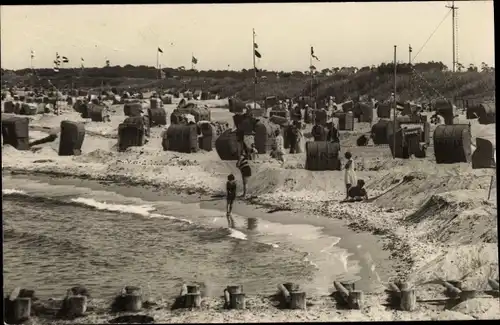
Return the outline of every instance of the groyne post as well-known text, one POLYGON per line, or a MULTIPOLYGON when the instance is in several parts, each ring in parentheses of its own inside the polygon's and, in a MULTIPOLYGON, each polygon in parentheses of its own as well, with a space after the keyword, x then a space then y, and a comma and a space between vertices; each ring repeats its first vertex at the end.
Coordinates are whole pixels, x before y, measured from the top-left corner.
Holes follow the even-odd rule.
POLYGON ((245 295, 243 292, 243 287, 240 285, 230 285, 224 290, 226 305, 231 309, 244 309, 246 308, 246 304, 245 295), (227 292, 227 296, 226 298, 226 294, 227 292))
POLYGON ((334 286, 337 292, 338 292, 344 303, 348 305, 352 309, 362 309, 363 307, 364 296, 362 291, 358 290, 355 290, 355 284, 353 283, 342 282, 334 281, 334 286))
POLYGON ((129 312, 137 312, 141 310, 142 308, 142 295, 141 290, 139 287, 131 286, 126 286, 122 291, 123 310, 129 312))
POLYGON ((11 293, 7 299, 9 301, 5 301, 11 306, 4 306, 6 312, 8 307, 12 308, 10 314, 5 316, 10 316, 11 320, 8 320, 14 323, 20 323, 24 321, 29 319, 31 314, 31 298, 25 297, 20 296, 21 290, 18 286, 11 293))
POLYGON ((201 294, 199 285, 187 285, 187 293, 185 296, 185 308, 193 309, 196 308, 200 308, 201 306, 201 294))
POLYGON ((442 281, 442 285, 446 288, 446 295, 451 296, 449 297, 455 298, 459 296, 461 292, 460 287, 461 287, 461 283, 458 281, 442 281))
POLYGON ((488 279, 488 282, 491 288, 496 291, 499 291, 499 286, 500 288, 498 280, 492 279, 488 279))
POLYGON ((416 309, 416 295, 414 290, 408 282, 399 281, 396 283, 389 283, 388 285, 391 305, 394 307, 399 307, 400 310, 405 311, 412 311, 416 309))
POLYGON ((66 308, 65 309, 66 315, 72 317, 79 317, 84 315, 87 309, 88 298, 84 295, 74 293, 73 289, 68 289, 67 292, 64 303, 66 308))

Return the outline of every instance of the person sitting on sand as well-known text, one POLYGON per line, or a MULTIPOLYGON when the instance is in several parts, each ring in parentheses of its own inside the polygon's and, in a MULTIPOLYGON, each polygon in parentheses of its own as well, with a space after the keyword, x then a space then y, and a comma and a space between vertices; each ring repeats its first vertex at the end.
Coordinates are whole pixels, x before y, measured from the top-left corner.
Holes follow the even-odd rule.
POLYGON ((233 174, 229 174, 227 178, 228 179, 226 185, 227 194, 226 199, 227 197, 227 206, 226 208, 227 214, 226 214, 228 222, 228 227, 233 228, 234 228, 234 221, 231 215, 232 215, 232 210, 234 201, 236 197, 237 184, 236 183, 235 178, 233 174))
POLYGON ((237 166, 239 168, 242 175, 243 187, 243 192, 242 197, 245 197, 246 195, 247 186, 248 178, 251 177, 251 170, 250 166, 248 162, 248 153, 244 150, 236 164, 236 168, 237 166))
POLYGON ((354 162, 352 158, 352 155, 349 151, 345 153, 345 157, 347 160, 347 162, 345 166, 345 175, 346 195, 346 201, 349 197, 349 189, 350 189, 352 185, 357 183, 356 176, 354 169, 354 162))
POLYGON ((357 201, 368 200, 368 198, 367 191, 363 188, 365 184, 364 180, 361 179, 357 181, 357 185, 352 187, 348 190, 348 200, 357 201))

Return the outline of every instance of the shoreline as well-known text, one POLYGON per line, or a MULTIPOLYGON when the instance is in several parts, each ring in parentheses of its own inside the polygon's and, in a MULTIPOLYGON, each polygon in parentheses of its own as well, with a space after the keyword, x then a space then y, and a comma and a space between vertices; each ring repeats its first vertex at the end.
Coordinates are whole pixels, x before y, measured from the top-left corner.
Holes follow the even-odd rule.
MULTIPOLYGON (((344 221, 335 219, 316 216, 299 211, 268 209, 256 203, 251 203, 244 201, 238 201, 233 208, 234 215, 239 219, 256 218, 265 224, 272 223, 282 226, 300 227, 301 225, 319 228, 320 236, 327 238, 340 239, 335 245, 338 249, 346 250, 352 256, 348 258, 359 264, 360 270, 351 276, 361 279, 355 281, 361 290, 382 291, 384 283, 395 277, 394 267, 395 263, 390 258, 390 253, 384 249, 383 238, 364 231, 352 231, 344 221)), ((114 192, 124 196, 142 199, 149 203, 175 201, 185 204, 198 203, 200 209, 220 211, 223 220, 225 208, 224 198, 202 195, 191 195, 184 192, 176 193, 166 190, 153 189, 145 186, 138 187, 127 184, 110 184, 91 180, 87 180, 71 177, 51 178, 46 175, 22 175, 16 174, 20 176, 12 175, 13 179, 17 178, 38 181, 55 185, 66 185, 89 188, 98 191, 102 190, 114 192)), ((318 248, 314 242, 322 238, 318 238, 309 245, 297 247, 299 251, 314 255, 318 248)), ((289 242, 284 241, 286 245, 294 245, 293 236, 289 242)), ((248 231, 238 228, 236 229, 245 233, 248 231)))
MULTIPOLYGON (((166 190, 170 191, 179 197, 187 197, 184 195, 195 195, 209 197, 220 194, 218 191, 212 191, 201 188, 191 187, 177 187, 167 183, 154 184, 146 181, 134 180, 128 177, 122 176, 117 179, 112 175, 108 175, 103 178, 92 177, 90 174, 76 175, 67 172, 57 171, 52 171, 48 172, 42 171, 26 171, 22 169, 9 167, 6 168, 2 167, 2 173, 8 172, 14 175, 23 175, 27 176, 31 175, 52 176, 59 178, 70 178, 87 180, 102 183, 112 183, 113 185, 140 186, 145 187, 150 190, 157 191, 166 190)), ((379 229, 373 225, 369 225, 365 223, 349 222, 342 218, 332 218, 343 223, 346 227, 354 232, 367 232, 379 239, 383 245, 382 249, 389 251, 392 259, 397 260, 392 262, 392 275, 388 280, 404 279, 410 271, 413 264, 412 258, 404 253, 410 247, 394 234, 385 229, 379 229)), ((255 196, 240 202, 244 204, 258 208, 278 210, 284 208, 289 209, 293 212, 304 212, 294 207, 289 208, 278 204, 273 204, 268 202, 262 203, 257 201, 255 196)), ((318 213, 322 218, 333 219, 324 214, 318 213)), ((200 201, 196 199, 190 202, 200 201)), ((303 223, 307 223, 306 219, 303 223)))

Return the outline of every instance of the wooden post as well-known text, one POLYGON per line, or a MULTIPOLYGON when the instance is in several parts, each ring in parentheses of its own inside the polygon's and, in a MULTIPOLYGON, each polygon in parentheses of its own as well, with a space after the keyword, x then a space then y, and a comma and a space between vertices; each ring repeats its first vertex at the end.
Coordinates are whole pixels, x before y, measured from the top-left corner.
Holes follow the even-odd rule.
POLYGON ((340 294, 346 303, 348 302, 349 292, 340 282, 334 281, 334 286, 335 288, 340 294))
POLYGON ((400 281, 397 284, 398 288, 402 291, 405 290, 410 289, 410 284, 408 282, 400 281))
POLYGON ((234 293, 230 294, 230 308, 233 309, 245 309, 246 307, 245 294, 241 292, 237 293, 234 293))
POLYGON ((400 304, 401 310, 406 311, 414 311, 416 308, 416 297, 414 289, 402 289, 401 292, 400 300, 400 304))
POLYGON ((16 322, 20 322, 26 320, 30 318, 31 310, 31 299, 29 298, 17 298, 14 300, 13 307, 14 307, 13 314, 13 321, 16 322))
POLYGON ((446 289, 447 296, 448 295, 454 297, 456 297, 460 295, 461 290, 457 288, 448 282, 447 281, 443 281, 442 284, 446 289))
POLYGON ((255 230, 257 227, 257 218, 248 218, 247 221, 247 229, 250 230, 255 230))
POLYGON ((349 291, 351 291, 355 290, 355 283, 347 282, 340 282, 343 287, 349 291))
POLYGON ((142 297, 141 290, 139 287, 131 286, 126 286, 122 292, 123 300, 123 307, 125 311, 133 312, 137 312, 141 310, 142 308, 142 297))
POLYGON ((488 279, 488 282, 491 287, 493 290, 497 290, 498 292, 499 288, 499 282, 496 280, 492 279, 488 279))
POLYGON ((228 288, 224 289, 224 296, 225 304, 225 308, 230 308, 230 304, 231 300, 230 299, 230 295, 228 289, 226 289, 228 288))
POLYGON ((448 280, 447 282, 453 286, 458 289, 462 289, 462 283, 461 281, 453 280, 448 280))
POLYGON ((306 292, 293 291, 289 293, 291 297, 290 302, 290 309, 298 309, 305 310, 306 308, 306 292))
POLYGON ((187 291, 188 295, 190 293, 200 293, 200 290, 199 285, 187 285, 187 291))
POLYGON ((198 308, 201 307, 201 295, 198 291, 198 293, 187 293, 185 301, 185 308, 190 308, 190 309, 194 308, 198 308))
POLYGON ((281 299, 280 304, 282 308, 286 308, 289 306, 290 298, 290 293, 286 287, 283 284, 279 284, 278 286, 278 290, 279 290, 281 294, 280 297, 281 299))
POLYGON ((238 285, 233 285, 231 286, 227 286, 227 290, 231 296, 233 294, 238 294, 243 292, 243 290, 242 286, 238 285))
POLYGON ((460 293, 459 300, 462 302, 466 300, 471 299, 476 297, 476 291, 474 290, 462 290, 460 293))
POLYGON ((179 296, 181 296, 181 297, 186 295, 188 292, 187 285, 185 284, 183 284, 181 288, 181 290, 179 296))
POLYGON ((349 292, 348 301, 349 306, 353 309, 355 309, 359 310, 363 308, 364 296, 362 291, 358 290, 354 290, 349 292))
POLYGON ((83 316, 85 313, 87 309, 87 297, 82 295, 76 295, 72 296, 68 296, 67 298, 68 308, 68 315, 74 316, 76 317, 83 316))
POLYGON ((388 285, 390 293, 390 302, 393 307, 400 306, 401 298, 401 293, 400 289, 397 285, 393 283, 389 283, 388 285))
POLYGON ((300 286, 297 284, 289 282, 285 283, 283 285, 288 291, 289 292, 291 293, 292 291, 296 291, 300 290, 300 286))

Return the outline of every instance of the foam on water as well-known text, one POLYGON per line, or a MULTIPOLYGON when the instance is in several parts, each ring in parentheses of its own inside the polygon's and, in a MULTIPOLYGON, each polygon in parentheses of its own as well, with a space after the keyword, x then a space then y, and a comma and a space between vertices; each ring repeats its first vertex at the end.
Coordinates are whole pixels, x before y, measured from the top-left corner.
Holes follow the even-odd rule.
POLYGON ((5 195, 10 195, 14 194, 23 195, 27 195, 27 193, 26 192, 22 190, 12 189, 2 189, 2 194, 5 195))
POLYGON ((100 210, 105 210, 115 212, 130 213, 139 215, 144 216, 150 216, 150 212, 157 210, 153 206, 147 205, 139 205, 141 206, 133 205, 127 205, 110 203, 102 202, 97 201, 91 198, 83 198, 79 197, 77 198, 71 199, 71 203, 72 202, 88 206, 100 210))

